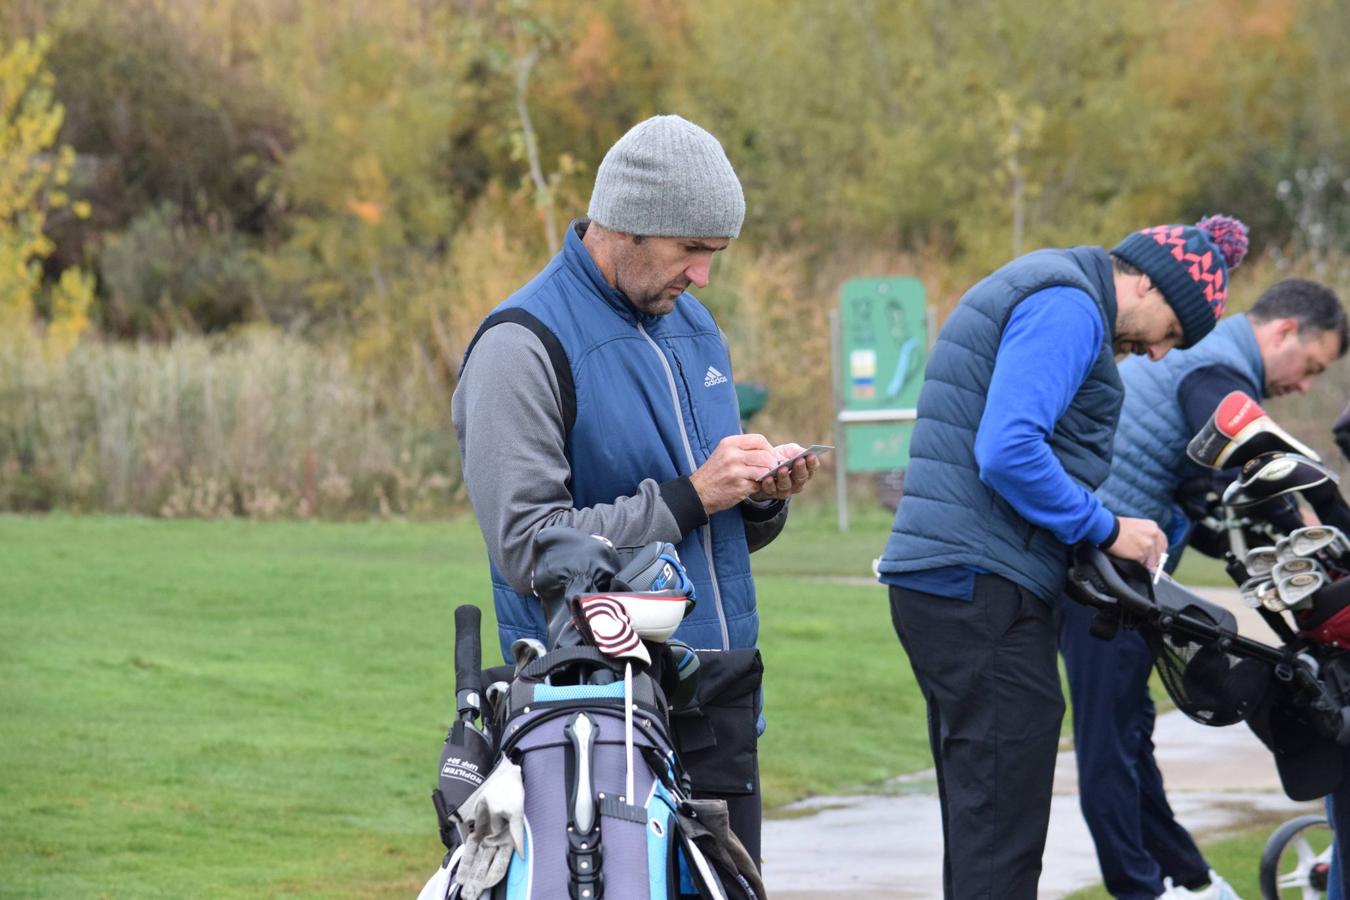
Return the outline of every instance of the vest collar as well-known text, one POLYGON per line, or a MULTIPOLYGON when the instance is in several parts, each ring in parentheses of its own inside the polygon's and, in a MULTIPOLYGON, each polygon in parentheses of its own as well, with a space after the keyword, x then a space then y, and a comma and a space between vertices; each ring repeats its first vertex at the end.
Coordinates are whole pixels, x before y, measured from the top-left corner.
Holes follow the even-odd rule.
POLYGON ((1258 388, 1262 393, 1256 400, 1264 402, 1265 378, 1264 358, 1247 314, 1237 314, 1220 321, 1215 329, 1215 333, 1231 332, 1233 341, 1238 345, 1252 365, 1258 388))
POLYGON ((1103 312, 1106 318, 1105 324, 1108 343, 1115 344, 1118 308, 1111 262, 1109 255, 1103 248, 1095 246, 1080 246, 1071 248, 1067 251, 1079 267, 1096 288, 1103 312))
POLYGON ((564 265, 578 275, 604 303, 625 320, 648 327, 659 321, 661 317, 642 313, 637 310, 624 294, 607 282, 590 252, 584 244, 582 239, 590 222, 583 218, 572 221, 567 229, 561 256, 564 265))

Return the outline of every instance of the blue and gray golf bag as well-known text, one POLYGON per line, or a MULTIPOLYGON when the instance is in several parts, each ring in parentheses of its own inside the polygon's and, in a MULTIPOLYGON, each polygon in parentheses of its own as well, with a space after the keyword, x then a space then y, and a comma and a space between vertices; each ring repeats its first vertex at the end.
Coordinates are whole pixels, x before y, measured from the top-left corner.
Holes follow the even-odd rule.
MULTIPOLYGON (((670 731, 670 704, 691 702, 698 657, 681 643, 645 643, 650 665, 605 654, 591 642, 565 637, 562 626, 550 628, 550 649, 541 655, 519 654, 516 667, 488 671, 491 682, 482 734, 496 753, 490 767, 465 766, 455 730, 448 736, 436 801, 442 837, 450 851, 419 900, 469 900, 473 895, 496 900, 687 900, 702 898, 757 900, 766 896, 757 868, 729 826, 724 800, 694 799, 670 731), (478 885, 457 872, 475 839, 464 831, 468 813, 455 807, 475 805, 473 790, 510 768, 518 804, 510 807, 514 838, 497 844, 510 861, 480 895, 478 885), (461 784, 446 778, 478 767, 493 770, 461 784)), ((569 536, 559 536, 580 555, 614 553, 588 537, 573 544, 569 536)), ((668 561, 673 550, 667 546, 634 562, 650 568, 653 555, 668 561)), ((551 608, 550 621, 556 625, 568 617, 551 608)), ((574 583, 569 599, 574 607, 580 592, 574 583)))

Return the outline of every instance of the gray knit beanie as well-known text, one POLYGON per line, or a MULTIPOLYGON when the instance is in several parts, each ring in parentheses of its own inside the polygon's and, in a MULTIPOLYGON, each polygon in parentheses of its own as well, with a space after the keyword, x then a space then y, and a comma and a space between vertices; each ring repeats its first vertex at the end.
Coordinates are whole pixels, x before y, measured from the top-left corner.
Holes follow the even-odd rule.
POLYGON ((610 148, 599 166, 587 216, 609 230, 641 236, 699 237, 737 237, 744 219, 745 207, 742 187, 719 141, 706 130, 676 115, 655 116, 636 125, 610 148))

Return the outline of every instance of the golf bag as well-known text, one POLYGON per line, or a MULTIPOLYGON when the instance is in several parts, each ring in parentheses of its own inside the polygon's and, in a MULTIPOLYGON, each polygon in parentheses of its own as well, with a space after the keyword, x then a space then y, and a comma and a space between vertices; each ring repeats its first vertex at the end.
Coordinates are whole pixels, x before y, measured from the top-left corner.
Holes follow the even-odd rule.
POLYGON ((1222 548, 1228 573, 1240 587, 1244 602, 1256 609, 1282 642, 1275 646, 1238 635, 1236 617, 1161 573, 1155 580, 1140 564, 1111 559, 1094 547, 1075 547, 1067 590, 1072 599, 1098 609, 1092 633, 1107 639, 1120 627, 1136 627, 1150 644, 1161 681, 1177 708, 1197 722, 1220 727, 1244 720, 1274 754, 1282 785, 1292 800, 1312 800, 1329 793, 1342 781, 1345 749, 1350 746, 1350 655, 1342 649, 1350 644, 1350 548, 1340 529, 1350 527, 1350 510, 1316 453, 1279 428, 1249 396, 1234 392, 1222 401, 1208 425, 1192 441, 1187 451, 1193 460, 1216 469, 1241 467, 1239 474, 1197 520, 1211 532, 1205 545, 1222 548), (1304 527, 1293 500, 1296 495, 1313 507, 1324 525, 1304 527))
POLYGON ((635 552, 625 567, 609 545, 570 529, 545 529, 534 584, 543 586, 549 623, 549 651, 536 645, 515 647, 517 665, 492 671, 483 728, 479 733, 494 750, 480 785, 447 784, 445 762, 435 798, 439 825, 449 852, 418 900, 757 900, 766 896, 757 868, 729 827, 724 800, 695 800, 670 732, 671 698, 686 706, 697 696, 698 657, 679 642, 643 640, 640 651, 623 642, 622 629, 609 630, 616 620, 642 634, 667 637, 687 609, 678 591, 688 585, 671 545, 653 545, 635 552), (631 601, 608 620, 582 614, 609 601, 631 601), (460 868, 482 866, 485 852, 492 854, 487 878, 468 875, 460 868), (631 591, 631 585, 672 584, 673 590, 631 591))

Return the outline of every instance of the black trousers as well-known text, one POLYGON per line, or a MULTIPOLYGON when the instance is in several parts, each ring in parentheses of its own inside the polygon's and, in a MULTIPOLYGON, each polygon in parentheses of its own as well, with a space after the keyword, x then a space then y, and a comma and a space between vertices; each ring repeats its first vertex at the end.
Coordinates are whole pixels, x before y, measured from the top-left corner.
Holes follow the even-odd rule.
POLYGON ((948 899, 1035 898, 1049 819, 1054 770, 1064 706, 1057 666, 1056 631, 1052 607, 1012 582, 995 575, 979 575, 971 602, 891 586, 890 593, 893 623, 927 704, 929 737, 937 774, 944 841, 943 891, 948 899))

